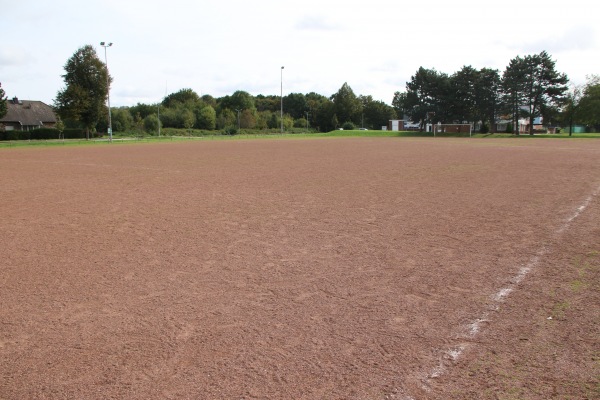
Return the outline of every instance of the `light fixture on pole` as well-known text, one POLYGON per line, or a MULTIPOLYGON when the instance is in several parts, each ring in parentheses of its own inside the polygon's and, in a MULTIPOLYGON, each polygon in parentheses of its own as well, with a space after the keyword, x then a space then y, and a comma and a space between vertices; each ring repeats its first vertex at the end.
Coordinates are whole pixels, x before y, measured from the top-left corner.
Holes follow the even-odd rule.
POLYGON ((107 44, 106 42, 100 42, 100 46, 104 47, 105 55, 105 61, 107 72, 107 91, 108 113, 108 125, 109 141, 112 142, 112 123, 111 118, 110 97, 110 79, 108 70, 107 55, 107 50, 106 52, 107 47, 111 47, 113 44, 112 42, 107 44))
POLYGON ((280 114, 281 126, 281 132, 283 135, 283 107, 282 82, 282 77, 284 66, 282 66, 281 69, 281 93, 280 97, 281 101, 281 110, 280 114))

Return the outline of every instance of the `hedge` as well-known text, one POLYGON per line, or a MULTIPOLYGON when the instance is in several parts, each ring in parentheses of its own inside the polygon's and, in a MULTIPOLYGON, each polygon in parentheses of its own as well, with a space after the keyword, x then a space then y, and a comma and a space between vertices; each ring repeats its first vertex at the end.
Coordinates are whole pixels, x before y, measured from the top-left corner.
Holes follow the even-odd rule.
MULTIPOLYGON (((58 130, 53 128, 41 128, 29 131, 0 131, 0 140, 6 141, 15 140, 41 140, 58 139, 60 138, 58 130)), ((86 138, 85 130, 81 129, 70 129, 72 128, 63 130, 64 139, 82 139, 86 138)), ((98 137, 101 135, 97 134, 90 134, 91 137, 98 137)))

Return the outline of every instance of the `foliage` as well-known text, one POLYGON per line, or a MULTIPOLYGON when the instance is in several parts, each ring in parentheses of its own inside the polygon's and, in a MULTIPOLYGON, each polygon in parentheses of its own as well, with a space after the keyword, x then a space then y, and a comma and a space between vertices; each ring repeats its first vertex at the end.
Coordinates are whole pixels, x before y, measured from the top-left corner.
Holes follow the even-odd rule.
MULTIPOLYGON (((12 141, 21 140, 48 140, 61 138, 61 131, 59 129, 49 128, 41 128, 28 131, 20 131, 14 130, 10 131, 0 132, 0 140, 8 140, 12 141)), ((65 139, 81 139, 86 138, 86 131, 81 129, 63 129, 62 134, 65 139)))
POLYGON ((381 101, 377 101, 373 100, 372 96, 359 96, 359 99, 362 105, 361 122, 361 126, 370 129, 379 129, 383 126, 387 126, 389 120, 397 118, 397 114, 395 109, 381 101))
POLYGON ((143 121, 144 131, 151 134, 158 134, 159 126, 160 126, 160 122, 157 115, 155 114, 150 114, 145 117, 143 121))
POLYGON ((348 121, 341 125, 344 130, 353 130, 357 127, 350 121, 348 121))
POLYGON ((4 117, 7 113, 7 98, 3 89, 2 90, 1 82, 0 84, 0 118, 4 117))
POLYGON ((200 101, 200 97, 192 89, 186 88, 180 90, 165 97, 166 98, 162 101, 162 105, 166 107, 173 107, 179 104, 184 104, 189 102, 194 103, 200 101))
POLYGON ((226 96, 222 98, 217 102, 219 110, 229 109, 230 110, 243 110, 247 109, 254 110, 256 109, 254 102, 254 98, 247 92, 243 91, 236 91, 230 96, 226 96))
POLYGON ((524 79, 522 83, 523 91, 523 98, 528 109, 529 123, 529 133, 533 136, 533 124, 534 118, 540 116, 543 108, 555 104, 559 104, 563 99, 563 95, 567 90, 568 77, 564 74, 558 73, 555 69, 555 63, 550 57, 547 52, 543 51, 539 54, 533 55, 529 55, 524 58, 524 79))
POLYGON ((406 95, 402 106, 405 112, 412 121, 419 121, 422 131, 427 121, 434 123, 434 121, 447 122, 446 116, 450 111, 447 106, 447 99, 450 88, 448 76, 433 69, 427 69, 420 67, 416 74, 412 76, 410 81, 406 85, 406 95))
POLYGON ((482 132, 484 127, 492 132, 496 132, 496 117, 498 113, 500 105, 500 95, 501 79, 498 70, 486 68, 482 68, 477 74, 475 82, 475 121, 482 120, 482 132))
POLYGON ((451 120, 462 123, 466 123, 475 121, 476 109, 476 84, 479 72, 470 66, 463 66, 461 70, 451 75, 449 79, 450 91, 452 98, 448 103, 451 120))
POLYGON ((360 116, 361 108, 361 103, 351 88, 347 83, 344 83, 340 89, 335 94, 330 97, 334 105, 334 112, 338 120, 345 121, 349 121, 357 123, 360 116))
MULTIPOLYGON (((135 106, 129 108, 129 113, 133 116, 139 114, 142 119, 143 119, 148 116, 148 115, 153 114, 158 112, 158 105, 156 104, 142 104, 138 102, 135 106)), ((114 115, 115 109, 112 109, 113 115, 113 120, 115 119, 114 115)))
POLYGON ((597 131, 600 127, 600 75, 593 75, 588 77, 588 81, 584 88, 581 100, 579 104, 580 108, 580 121, 589 126, 593 126, 597 131))
MULTIPOLYGON (((134 125, 134 120, 130 109, 124 108, 111 108, 112 118, 112 124, 114 132, 126 132, 132 129, 134 125)), ((143 116, 138 112, 133 115, 138 115, 143 116)), ((150 115, 149 113, 144 116, 150 115)))
MULTIPOLYGON (((283 102, 283 124, 287 132, 293 129, 306 129, 307 121, 310 128, 322 132, 332 131, 346 122, 373 130, 386 125, 390 119, 409 119, 420 124, 422 131, 426 123, 448 123, 481 122, 482 131, 495 131, 497 118, 504 112, 512 115, 512 126, 516 126, 518 118, 542 115, 546 121, 556 120, 560 117, 564 123, 568 102, 560 101, 564 96, 561 85, 567 77, 554 71, 554 63, 546 52, 535 55, 514 58, 501 77, 498 70, 483 68, 479 70, 467 65, 451 75, 420 67, 407 84, 404 92, 395 91, 391 106, 368 95, 356 95, 347 82, 333 95, 328 97, 315 93, 290 93, 282 98, 278 95, 261 95, 253 96, 247 92, 238 90, 231 95, 218 98, 207 95, 200 96, 190 88, 180 90, 165 97, 160 104, 138 104, 132 107, 113 108, 113 128, 118 132, 144 129, 146 117, 160 113, 160 121, 165 129, 223 130, 238 126, 242 129, 279 130, 281 126, 281 103, 283 102)), ((575 118, 588 124, 598 124, 597 109, 598 86, 589 85, 584 102, 583 87, 576 103, 579 110, 575 118)), ((73 119, 65 118, 65 124, 73 127, 73 119)), ((97 127, 103 128, 102 119, 97 127)))
POLYGON ((309 109, 308 103, 305 95, 300 93, 291 93, 288 95, 283 97, 283 108, 285 112, 289 114, 292 118, 296 119, 305 117, 305 114, 309 109))
POLYGON ((107 114, 107 110, 105 104, 112 79, 108 74, 108 70, 106 66, 98 57, 94 48, 90 45, 86 45, 75 52, 65 65, 65 73, 63 77, 66 87, 58 92, 55 101, 55 108, 63 119, 78 121, 85 128, 89 135, 90 130, 94 130, 99 120, 107 114))
POLYGON ((214 130, 216 127, 216 112, 214 108, 210 105, 206 105, 200 109, 196 115, 196 127, 199 129, 203 129, 214 130))
MULTIPOLYGON (((503 74, 502 79, 503 97, 502 102, 504 106, 504 110, 508 112, 511 116, 511 128, 515 129, 519 124, 518 120, 523 114, 521 107, 524 101, 525 82, 525 74, 526 64, 524 59, 518 56, 516 58, 512 59, 506 68, 503 74)), ((519 133, 518 129, 516 129, 517 136, 519 133)))

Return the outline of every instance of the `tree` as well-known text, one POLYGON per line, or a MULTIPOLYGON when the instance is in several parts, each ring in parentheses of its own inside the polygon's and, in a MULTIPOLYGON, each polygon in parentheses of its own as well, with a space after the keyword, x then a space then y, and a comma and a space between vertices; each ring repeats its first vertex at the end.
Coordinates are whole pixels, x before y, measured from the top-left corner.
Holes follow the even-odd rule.
POLYGON ((193 103, 199 102, 201 100, 197 93, 189 88, 185 88, 180 90, 165 97, 162 102, 162 105, 166 107, 174 107, 178 104, 193 103))
POLYGON ((290 114, 294 119, 298 119, 303 117, 305 112, 308 110, 308 104, 305 95, 300 93, 291 93, 288 95, 283 97, 283 107, 286 113, 290 114))
POLYGON ((406 92, 402 92, 396 91, 393 98, 392 102, 392 106, 397 114, 398 118, 404 119, 404 115, 408 114, 406 110, 407 98, 407 94, 406 92))
POLYGON ((518 136, 519 132, 519 119, 522 114, 521 107, 524 101, 526 63, 524 59, 518 56, 511 60, 503 73, 502 82, 503 95, 502 102, 505 110, 508 111, 511 116, 513 130, 518 136))
POLYGON ((158 109, 158 107, 156 104, 152 105, 148 104, 143 104, 138 102, 136 105, 129 108, 129 111, 132 116, 137 114, 139 113, 140 114, 142 118, 144 118, 149 115, 157 113, 158 109))
POLYGON ((450 76, 450 86, 451 86, 449 99, 450 113, 451 119, 459 123, 471 122, 475 122, 476 106, 476 84, 479 74, 477 70, 470 66, 463 66, 461 70, 450 76))
POLYGON ((412 76, 410 81, 406 85, 406 93, 403 103, 404 110, 411 120, 420 122, 421 130, 423 130, 427 121, 434 122, 433 116, 435 116, 435 120, 444 122, 448 119, 449 113, 448 101, 450 86, 448 76, 433 69, 427 69, 420 67, 416 74, 412 76))
POLYGON ((256 126, 257 121, 256 120, 255 111, 254 111, 250 109, 246 109, 242 111, 240 118, 240 124, 241 128, 248 129, 254 129, 256 126))
POLYGON ((361 126, 371 129, 379 129, 383 126, 387 126, 389 120, 398 118, 395 109, 381 101, 377 101, 373 100, 372 96, 358 96, 362 104, 362 114, 364 118, 361 118, 361 126))
POLYGON ((525 87, 524 98, 528 107, 529 125, 529 133, 533 136, 533 122, 536 117, 540 116, 543 108, 552 105, 560 103, 564 94, 568 89, 567 85, 568 79, 565 74, 558 73, 555 69, 555 63, 544 50, 540 54, 527 56, 525 58, 525 87))
POLYGON ((149 133, 151 134, 158 133, 159 127, 161 123, 156 114, 149 114, 144 118, 143 122, 144 130, 149 133))
POLYGON ((242 91, 236 91, 230 96, 226 96, 219 99, 218 104, 218 110, 221 111, 226 109, 233 110, 239 109, 242 110, 249 109, 253 110, 256 109, 254 99, 248 92, 242 91))
POLYGON ((344 83, 342 87, 338 90, 339 91, 330 97, 334 105, 334 111, 339 122, 360 122, 361 104, 359 100, 351 88, 347 83, 344 83))
POLYGON ((492 133, 496 132, 496 118, 500 102, 500 93, 501 79, 498 70, 486 68, 482 68, 478 73, 475 83, 475 108, 476 120, 482 120, 482 129, 487 125, 492 133))
POLYGON ((529 120, 529 133, 533 136, 533 122, 535 118, 541 116, 543 109, 548 109, 561 103, 564 95, 567 90, 568 77, 564 74, 558 73, 555 69, 555 64, 546 51, 533 55, 528 55, 523 58, 517 57, 511 60, 503 76, 503 83, 505 94, 505 99, 511 110, 514 126, 518 128, 518 119, 523 109, 529 120))
MULTIPOLYGON (((126 108, 112 108, 112 123, 113 127, 116 132, 125 132, 130 130, 134 125, 134 120, 131 111, 133 108, 130 109, 126 108)), ((138 112, 136 112, 135 115, 140 114, 142 118, 144 118, 149 115, 153 115, 149 113, 145 115, 138 112)))
POLYGON ((65 65, 65 73, 63 77, 66 87, 58 92, 55 101, 55 107, 62 118, 78 121, 86 130, 86 136, 89 140, 89 132, 95 128, 99 120, 107 114, 107 109, 105 104, 112 79, 109 75, 106 65, 99 59, 94 48, 90 45, 86 45, 75 52, 65 65))
POLYGON ((4 91, 1 86, 1 82, 0 84, 0 118, 4 117, 7 113, 8 109, 7 102, 7 98, 4 91))
POLYGON ((200 109, 197 115, 197 119, 196 124, 199 129, 215 130, 216 124, 216 113, 214 108, 210 105, 206 105, 206 106, 200 109))
POLYGON ((600 75, 593 75, 588 77, 588 81, 583 90, 583 94, 579 103, 580 109, 580 118, 581 122, 589 126, 593 126, 597 131, 600 124, 600 75))

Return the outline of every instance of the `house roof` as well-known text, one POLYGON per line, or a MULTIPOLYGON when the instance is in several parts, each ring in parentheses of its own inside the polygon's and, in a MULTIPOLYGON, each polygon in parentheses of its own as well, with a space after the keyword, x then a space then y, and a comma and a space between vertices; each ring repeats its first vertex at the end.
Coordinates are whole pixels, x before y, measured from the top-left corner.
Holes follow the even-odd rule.
POLYGON ((0 119, 0 122, 5 123, 19 123, 23 126, 35 126, 48 123, 57 123, 57 118, 52 108, 46 104, 40 101, 26 100, 21 100, 14 98, 7 100, 7 114, 0 119))

